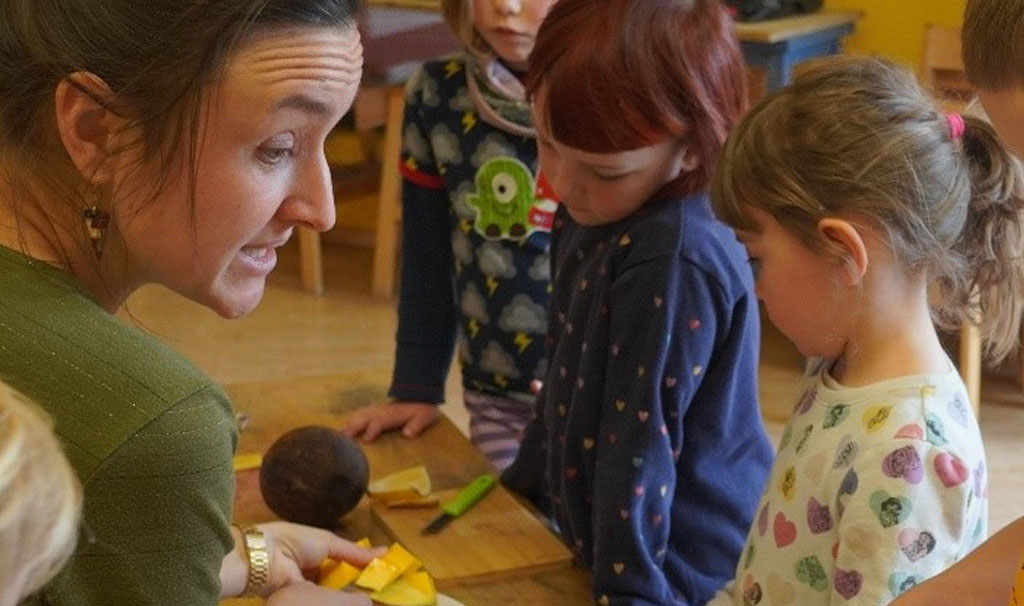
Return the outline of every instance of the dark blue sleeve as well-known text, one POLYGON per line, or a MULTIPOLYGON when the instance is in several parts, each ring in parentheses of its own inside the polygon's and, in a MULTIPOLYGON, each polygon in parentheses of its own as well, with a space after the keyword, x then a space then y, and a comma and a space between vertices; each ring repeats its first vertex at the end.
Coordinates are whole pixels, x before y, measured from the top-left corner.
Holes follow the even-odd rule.
POLYGON ((609 297, 609 353, 603 398, 593 495, 593 574, 595 601, 613 606, 639 606, 694 603, 711 595, 733 572, 708 574, 706 541, 715 542, 714 535, 722 529, 708 527, 695 536, 678 537, 679 518, 707 518, 703 510, 715 506, 714 500, 701 498, 702 486, 684 485, 676 465, 687 447, 686 431, 700 432, 702 428, 686 427, 687 416, 714 359, 719 333, 728 329, 731 307, 715 281, 683 260, 662 258, 626 269, 613 283, 609 297))
MULTIPOLYGON (((401 400, 437 403, 443 402, 445 381, 450 367, 456 331, 456 310, 452 285, 453 259, 451 244, 451 202, 442 178, 435 174, 432 159, 421 157, 417 163, 414 155, 429 153, 427 128, 420 104, 421 93, 414 84, 407 93, 403 131, 405 139, 403 157, 401 281, 399 295, 395 363, 389 396, 401 400)), ((423 81, 418 76, 411 83, 423 81)))

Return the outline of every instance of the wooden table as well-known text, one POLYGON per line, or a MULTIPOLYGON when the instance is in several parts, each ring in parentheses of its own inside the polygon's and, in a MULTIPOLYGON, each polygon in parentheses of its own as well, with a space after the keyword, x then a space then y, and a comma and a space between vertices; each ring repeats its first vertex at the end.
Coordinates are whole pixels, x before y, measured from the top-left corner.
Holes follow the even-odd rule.
POLYGON ((766 88, 769 93, 787 85, 791 80, 793 67, 800 62, 808 59, 840 53, 840 40, 854 31, 855 23, 863 16, 859 11, 822 11, 814 13, 758 22, 748 23, 738 22, 735 27, 746 60, 749 65, 766 69, 766 88))
MULTIPOLYGON (((250 415, 250 425, 240 436, 239 452, 262 452, 282 434, 294 428, 311 424, 340 427, 346 414, 369 402, 383 398, 383 390, 376 378, 353 372, 329 376, 228 386, 236 410, 250 415)), ((391 433, 364 447, 373 475, 378 476, 420 463, 426 464, 435 490, 461 487, 478 475, 492 470, 488 461, 479 453, 447 418, 443 417, 419 439, 410 440, 391 433)), ((555 572, 542 573, 511 580, 494 581, 445 589, 446 593, 468 606, 488 606, 495 604, 533 606, 580 606, 592 604, 589 575, 579 568, 571 567, 555 572)), ((240 473, 234 517, 241 525, 276 519, 259 497, 257 471, 240 473)), ((366 499, 346 518, 340 534, 354 540, 366 535, 376 544, 387 544, 390 538, 372 517, 366 499)), ((254 605, 262 602, 252 599, 223 600, 222 606, 254 605)))

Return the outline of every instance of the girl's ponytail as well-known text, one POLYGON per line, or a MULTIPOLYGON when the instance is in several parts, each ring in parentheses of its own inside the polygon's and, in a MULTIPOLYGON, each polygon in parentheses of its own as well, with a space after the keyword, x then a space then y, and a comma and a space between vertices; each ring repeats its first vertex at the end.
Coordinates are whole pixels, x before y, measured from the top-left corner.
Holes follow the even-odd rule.
POLYGON ((988 357, 994 361, 1001 360, 1016 349, 1020 342, 1021 318, 1024 307, 1024 192, 1024 174, 1021 163, 1002 146, 991 126, 983 120, 969 116, 964 118, 965 126, 962 143, 970 177, 971 199, 966 221, 957 244, 967 263, 967 271, 960 291, 951 299, 964 304, 960 315, 969 321, 979 321, 988 357))

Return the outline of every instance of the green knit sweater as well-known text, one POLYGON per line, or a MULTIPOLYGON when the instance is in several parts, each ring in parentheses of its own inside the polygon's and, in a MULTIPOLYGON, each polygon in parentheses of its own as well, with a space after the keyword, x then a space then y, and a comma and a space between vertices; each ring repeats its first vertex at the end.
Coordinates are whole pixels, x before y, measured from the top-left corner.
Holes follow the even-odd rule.
POLYGON ((231 461, 237 436, 227 395, 186 360, 153 337, 105 312, 69 274, 0 246, 0 377, 39 403, 54 418, 55 430, 84 487, 84 519, 75 556, 55 580, 27 604, 114 606, 171 605, 215 605, 218 600, 220 563, 232 546, 230 522, 234 483, 231 461))

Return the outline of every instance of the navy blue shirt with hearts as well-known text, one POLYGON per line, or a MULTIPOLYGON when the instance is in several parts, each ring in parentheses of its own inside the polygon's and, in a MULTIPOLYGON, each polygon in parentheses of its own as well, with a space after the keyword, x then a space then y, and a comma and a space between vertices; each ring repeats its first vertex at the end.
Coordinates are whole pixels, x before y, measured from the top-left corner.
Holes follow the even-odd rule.
POLYGON ((704 603, 732 577, 773 457, 760 417, 756 387, 759 341, 759 315, 747 256, 731 230, 714 217, 705 194, 687 198, 651 201, 629 218, 591 228, 575 223, 562 207, 556 216, 553 242, 554 276, 548 341, 550 364, 534 421, 527 428, 519 458, 503 477, 505 483, 550 510, 567 544, 592 571, 596 603, 627 606, 704 603))

